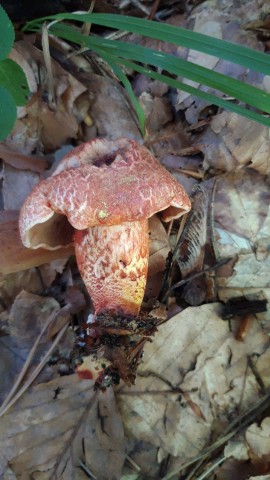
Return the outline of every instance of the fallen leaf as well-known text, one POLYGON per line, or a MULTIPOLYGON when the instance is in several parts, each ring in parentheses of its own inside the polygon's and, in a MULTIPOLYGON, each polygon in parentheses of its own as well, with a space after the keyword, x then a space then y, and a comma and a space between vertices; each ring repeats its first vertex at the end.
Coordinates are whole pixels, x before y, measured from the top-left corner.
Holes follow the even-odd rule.
POLYGON ((149 240, 150 238, 149 249, 149 255, 148 276, 152 276, 164 270, 166 266, 166 260, 169 253, 171 249, 170 248, 168 236, 164 227, 162 223, 156 215, 153 215, 149 220, 149 227, 150 233, 149 240))
POLYGON ((246 430, 245 434, 245 438, 249 449, 249 453, 254 460, 254 457, 263 458, 267 457, 270 462, 270 418, 268 417, 264 418, 260 426, 254 423, 246 430))
POLYGON ((246 171, 242 170, 234 174, 228 174, 217 179, 216 192, 213 199, 214 211, 214 250, 218 260, 225 257, 235 257, 231 270, 219 270, 218 275, 218 283, 220 288, 240 288, 250 289, 254 292, 255 287, 259 289, 269 288, 269 266, 270 258, 267 246, 269 242, 270 220, 268 200, 269 196, 269 188, 266 179, 254 171, 249 169, 246 171))
MULTIPOLYGON (((50 316, 56 313, 61 308, 55 299, 48 297, 42 297, 22 290, 16 297, 7 316, 6 336, 0 338, 1 347, 0 362, 0 369, 5 381, 1 383, 1 399, 6 396, 14 382, 14 380, 21 369, 35 341, 43 328, 45 323, 49 320, 50 316)), ((47 340, 44 336, 40 342, 39 347, 33 360, 35 364, 39 362, 40 357, 46 348, 47 340)))
POLYGON ((244 118, 241 118, 236 114, 228 112, 223 112, 214 117, 207 132, 200 137, 200 141, 204 142, 204 167, 206 171, 210 167, 224 171, 231 171, 246 166, 251 167, 263 175, 270 174, 270 149, 269 128, 244 118))
POLYGON ((0 143, 0 158, 1 158, 12 167, 21 170, 29 170, 33 172, 39 173, 43 173, 48 166, 48 161, 41 157, 33 155, 31 156, 23 154, 10 148, 2 143, 0 143))
MULTIPOLYGON (((193 31, 207 35, 210 35, 213 39, 215 38, 222 39, 222 30, 220 22, 212 19, 207 15, 202 15, 200 11, 200 14, 194 14, 195 21, 193 31)), ((219 60, 219 58, 194 50, 190 49, 187 58, 190 62, 207 68, 213 70, 216 66, 219 60)), ((176 104, 176 108, 179 109, 181 104, 191 95, 187 92, 179 91, 177 97, 176 104)), ((199 88, 199 84, 200 83, 188 80, 184 80, 184 83, 191 86, 195 88, 199 88)))
POLYGON ((181 464, 199 453, 216 433, 233 418, 239 414, 238 409, 242 411, 252 404, 259 394, 259 387, 251 371, 247 369, 247 356, 255 352, 263 357, 268 340, 268 335, 264 334, 262 328, 254 321, 243 343, 239 344, 229 330, 229 325, 221 319, 218 304, 188 308, 160 327, 153 343, 145 344, 144 360, 138 372, 137 383, 129 389, 120 386, 117 398, 125 427, 137 440, 147 442, 162 449, 165 453, 180 457, 181 464), (182 392, 188 392, 192 405, 184 400, 182 392), (201 412, 205 420, 197 414, 196 410, 201 412))
POLYGON ((19 210, 24 202, 28 194, 32 191, 34 187, 39 181, 39 175, 33 171, 25 170, 19 170, 14 168, 7 164, 4 164, 4 177, 2 193, 3 191, 4 210, 19 210))
POLYGON ((135 121, 135 117, 131 107, 125 97, 122 89, 110 79, 102 76, 91 73, 91 75, 87 74, 81 74, 80 79, 88 89, 90 93, 91 104, 90 109, 91 118, 92 118, 97 128, 97 132, 98 136, 103 136, 111 139, 115 139, 121 136, 137 140, 141 140, 141 135, 135 121))
POLYGON ((0 444, 1 448, 0 463, 0 476, 6 475, 9 470, 20 480, 27 477, 47 479, 52 477, 62 479, 80 478, 81 464, 84 464, 99 480, 112 480, 120 477, 125 456, 124 445, 124 434, 120 418, 115 405, 113 393, 110 389, 104 393, 96 394, 93 389, 93 382, 87 380, 83 381, 78 379, 77 375, 72 375, 55 379, 49 382, 32 387, 2 419, 0 429, 0 444))

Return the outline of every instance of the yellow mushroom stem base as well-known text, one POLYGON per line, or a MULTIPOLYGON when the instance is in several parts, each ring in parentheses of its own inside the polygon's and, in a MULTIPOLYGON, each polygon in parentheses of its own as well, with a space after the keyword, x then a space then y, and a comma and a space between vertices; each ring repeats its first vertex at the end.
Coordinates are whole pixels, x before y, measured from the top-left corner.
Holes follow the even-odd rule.
POLYGON ((79 270, 93 302, 96 316, 105 313, 138 316, 144 294, 147 276, 149 249, 148 219, 143 221, 127 222, 120 225, 106 226, 97 226, 81 231, 77 230, 74 235, 75 251, 79 270))

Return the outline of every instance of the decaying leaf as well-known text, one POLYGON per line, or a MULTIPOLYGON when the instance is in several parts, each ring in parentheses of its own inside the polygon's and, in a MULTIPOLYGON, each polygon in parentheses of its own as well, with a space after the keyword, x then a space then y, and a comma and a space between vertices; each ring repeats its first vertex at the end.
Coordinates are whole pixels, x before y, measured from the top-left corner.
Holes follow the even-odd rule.
POLYGON ((3 192, 3 198, 4 206, 5 210, 18 210, 22 205, 25 199, 29 193, 33 190, 34 186, 38 183, 40 178, 38 174, 35 172, 27 170, 19 170, 10 166, 6 164, 4 166, 4 176, 2 192, 3 192))
POLYGON ((261 425, 253 424, 246 430, 245 437, 247 444, 250 458, 254 461, 261 459, 262 461, 266 461, 270 462, 270 418, 268 417, 262 421, 261 425))
POLYGON ((122 136, 139 140, 141 139, 141 135, 134 119, 133 113, 121 89, 111 79, 92 73, 90 74, 81 74, 82 83, 89 89, 91 101, 90 109, 90 113, 97 129, 97 134, 111 139, 115 139, 122 136))
POLYGON ((149 256, 148 275, 151 276, 156 274, 164 270, 166 265, 166 260, 168 255, 170 251, 169 239, 165 229, 159 218, 155 215, 149 219, 150 240, 149 249, 149 256))
MULTIPOLYGON (((3 317, 6 318, 6 336, 0 337, 1 347, 1 372, 5 381, 1 383, 1 390, 0 395, 2 400, 10 390, 18 373, 21 369, 26 359, 29 352, 44 326, 52 314, 56 313, 61 308, 55 299, 48 297, 45 298, 22 290, 17 296, 8 314, 3 317)), ((43 336, 33 361, 37 363, 42 353, 46 347, 47 339, 43 336)))
POLYGON ((0 143, 0 158, 4 160, 4 162, 8 164, 14 168, 21 170, 28 170, 39 173, 43 173, 48 166, 48 161, 41 157, 32 155, 32 156, 22 154, 18 151, 13 150, 5 145, 0 143))
MULTIPOLYGON (((268 249, 270 226, 269 203, 269 190, 268 181, 253 170, 247 170, 223 176, 218 179, 216 187, 216 193, 213 199, 214 211, 214 247, 217 258, 234 257, 232 270, 220 270, 218 274, 219 288, 240 288, 245 289, 245 294, 251 288, 251 291, 269 288, 269 263, 270 259, 268 249)), ((235 296, 240 296, 237 292, 235 296)))
POLYGON ((0 458, 0 476, 7 475, 9 469, 15 474, 17 479, 34 478, 53 478, 62 479, 79 478, 80 462, 85 464, 93 474, 102 480, 119 478, 125 456, 123 445, 123 431, 120 418, 115 406, 113 394, 110 390, 104 393, 95 394, 92 382, 79 380, 76 374, 68 377, 57 378, 44 384, 40 384, 30 389, 1 421, 0 434, 1 453, 0 458))
POLYGON ((207 227, 208 205, 208 195, 207 190, 202 187, 204 186, 198 186, 193 196, 192 207, 192 221, 189 227, 176 255, 176 260, 180 269, 183 278, 187 277, 191 272, 196 273, 202 270, 204 259, 205 249, 207 238, 207 227))
POLYGON ((239 115, 228 112, 223 112, 213 118, 209 128, 205 133, 200 140, 204 143, 204 167, 206 170, 210 167, 224 171, 230 171, 234 169, 238 169, 244 166, 248 166, 253 168, 264 176, 270 173, 270 149, 269 128, 244 118, 239 119, 239 115))
POLYGON ((262 359, 269 339, 255 319, 244 341, 240 345, 229 330, 229 324, 221 319, 219 304, 212 304, 199 307, 188 308, 160 327, 153 343, 145 345, 145 357, 139 371, 136 385, 127 390, 124 386, 118 389, 118 400, 125 427, 132 437, 159 447, 165 453, 180 457, 182 463, 199 453, 218 432, 229 422, 228 418, 232 418, 249 406, 260 393, 260 388, 251 370, 247 368, 247 356, 255 352, 262 359), (181 392, 187 392, 192 403, 190 405, 181 392))
MULTIPOLYGON (((195 15, 195 21, 193 30, 197 32, 209 35, 213 38, 222 38, 222 30, 220 22, 213 19, 209 18, 209 16, 199 14, 195 15)), ((217 57, 212 56, 193 50, 189 50, 187 60, 198 65, 203 66, 211 70, 215 68, 219 60, 217 57)), ((180 105, 191 95, 187 93, 179 91, 177 97, 177 101, 176 106, 179 110, 180 105)), ((183 82, 197 88, 199 85, 199 83, 192 81, 186 80, 183 82)))

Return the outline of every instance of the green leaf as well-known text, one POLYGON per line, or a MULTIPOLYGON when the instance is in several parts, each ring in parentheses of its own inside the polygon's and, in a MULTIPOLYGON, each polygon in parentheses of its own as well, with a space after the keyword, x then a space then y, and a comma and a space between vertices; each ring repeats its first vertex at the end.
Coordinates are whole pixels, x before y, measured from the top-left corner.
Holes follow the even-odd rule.
MULTIPOLYGON (((137 45, 95 37, 85 37, 77 29, 60 23, 51 26, 51 32, 60 37, 90 49, 105 59, 105 54, 111 65, 126 66, 169 85, 182 90, 214 104, 258 122, 269 127, 270 123, 269 117, 262 115, 234 102, 196 88, 172 78, 171 74, 189 79, 224 93, 230 97, 270 113, 270 95, 262 90, 227 76, 173 56, 137 45), (157 73, 147 66, 147 64, 161 69, 165 73, 157 73)), ((270 73, 270 63, 268 55, 231 43, 179 28, 150 21, 117 15, 89 14, 59 14, 45 19, 72 19, 82 22, 86 21, 115 28, 120 28, 154 38, 189 47, 254 69, 264 73, 270 73)), ((41 27, 44 18, 29 23, 26 28, 36 31, 41 27)))
POLYGON ((0 52, 0 60, 5 59, 8 55, 13 46, 14 41, 15 37, 14 30, 13 26, 7 14, 1 5, 0 6, 0 29, 1 33, 0 52))
POLYGON ((6 88, 0 86, 0 140, 3 140, 9 133, 13 127, 14 123, 15 123, 17 114, 16 105, 12 96, 6 88))
MULTIPOLYGON (((218 97, 212 94, 197 89, 165 75, 157 73, 149 69, 150 68, 140 66, 137 64, 127 60, 120 60, 116 57, 110 56, 112 62, 120 62, 124 66, 130 69, 132 69, 147 76, 151 78, 162 82, 174 88, 182 90, 201 99, 230 111, 238 114, 265 126, 270 127, 270 118, 257 113, 244 107, 218 97)), ((104 53, 98 49, 96 49, 95 52, 105 59, 104 53)), ((108 54, 106 54, 107 58, 108 60, 108 54)))
POLYGON ((49 20, 57 19, 68 20, 73 20, 81 22, 87 22, 112 28, 139 34, 145 36, 189 48, 222 58, 231 62, 265 74, 270 74, 270 66, 269 55, 231 42, 214 38, 203 34, 178 27, 148 20, 121 15, 109 14, 60 14, 35 20, 26 25, 25 30, 32 30, 40 29, 43 22, 49 20))
POLYGON ((92 49, 98 48, 119 58, 118 64, 121 59, 133 60, 157 67, 174 74, 197 82, 201 84, 222 92, 229 96, 269 113, 270 113, 270 95, 264 91, 240 81, 226 76, 222 74, 194 64, 185 60, 144 47, 119 41, 108 40, 97 37, 86 37, 73 28, 62 24, 56 24, 51 27, 51 32, 65 39, 92 49))
POLYGON ((270 128, 270 118, 255 112, 244 107, 223 99, 216 96, 190 86, 181 82, 177 80, 172 79, 171 77, 154 72, 148 68, 142 67, 132 62, 125 60, 121 60, 121 64, 136 71, 145 75, 151 78, 162 82, 174 88, 182 90, 201 99, 230 111, 231 111, 270 128))
POLYGON ((140 104, 137 98, 134 93, 131 85, 127 77, 123 71, 116 62, 118 60, 107 54, 105 52, 101 52, 100 56, 108 63, 121 82, 122 82, 130 98, 130 100, 137 115, 141 132, 143 136, 145 132, 145 118, 144 113, 140 104))
POLYGON ((0 85, 8 90, 13 97, 16 105, 21 106, 27 104, 27 98, 29 94, 29 89, 26 77, 23 71, 19 65, 10 59, 6 59, 0 62, 0 85))

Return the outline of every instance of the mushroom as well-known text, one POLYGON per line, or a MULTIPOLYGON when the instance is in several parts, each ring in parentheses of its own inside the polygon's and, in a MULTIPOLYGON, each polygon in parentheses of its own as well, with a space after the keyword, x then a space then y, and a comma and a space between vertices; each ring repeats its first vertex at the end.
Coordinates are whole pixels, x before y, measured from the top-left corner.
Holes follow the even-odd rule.
POLYGON ((52 250, 60 248, 74 242, 75 252, 79 270, 93 302, 95 314, 100 315, 105 313, 137 316, 143 299, 147 275, 149 247, 148 218, 159 212, 163 221, 167 222, 181 216, 190 210, 190 201, 184 189, 144 146, 132 140, 121 138, 116 140, 96 139, 78 146, 64 157, 51 177, 41 181, 27 198, 21 210, 19 222, 20 233, 23 244, 29 248, 36 249, 41 247, 52 250))

